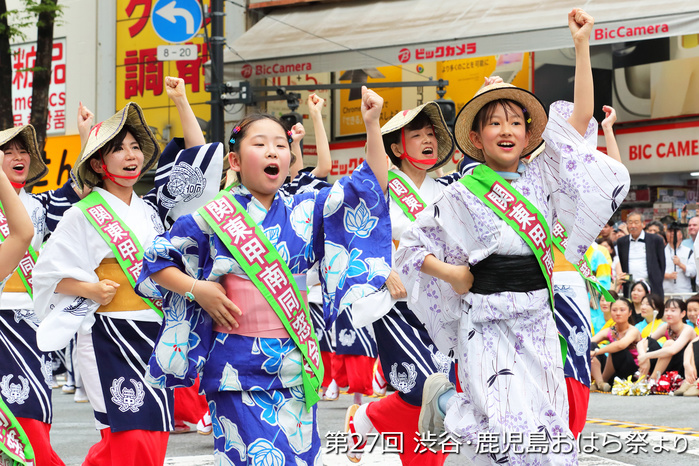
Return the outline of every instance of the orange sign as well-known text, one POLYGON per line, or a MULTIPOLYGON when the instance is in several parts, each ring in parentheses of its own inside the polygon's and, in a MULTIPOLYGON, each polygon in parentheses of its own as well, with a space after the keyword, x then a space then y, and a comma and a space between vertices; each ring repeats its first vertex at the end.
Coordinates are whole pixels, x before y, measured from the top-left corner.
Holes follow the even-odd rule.
POLYGON ((79 156, 81 151, 80 137, 76 135, 68 136, 56 136, 47 138, 45 144, 45 157, 47 166, 49 171, 47 175, 33 187, 33 192, 41 192, 56 189, 64 184, 70 177, 70 172, 79 156))

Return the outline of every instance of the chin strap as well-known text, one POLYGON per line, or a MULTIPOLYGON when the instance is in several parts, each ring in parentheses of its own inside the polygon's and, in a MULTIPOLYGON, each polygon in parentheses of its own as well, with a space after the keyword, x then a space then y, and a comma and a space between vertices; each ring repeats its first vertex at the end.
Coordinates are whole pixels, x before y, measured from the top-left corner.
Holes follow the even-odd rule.
POLYGON ((425 170, 424 164, 425 165, 433 166, 437 161, 439 157, 434 157, 429 159, 425 159, 419 160, 413 157, 409 156, 405 148, 406 146, 405 139, 404 126, 401 130, 401 140, 403 152, 400 157, 401 160, 405 159, 412 165, 416 168, 421 170, 425 170), (415 165, 417 164, 422 165, 422 166, 415 165))
POLYGON ((10 181, 11 186, 16 189, 21 189, 25 187, 26 183, 26 182, 21 183, 17 183, 10 181))
POLYGON ((105 163, 102 156, 101 151, 100 152, 100 158, 102 165, 101 165, 104 172, 102 175, 102 179, 109 179, 117 185, 123 187, 127 187, 120 183, 116 180, 117 178, 122 179, 137 179, 141 175, 140 171, 133 176, 117 175, 113 174, 109 172, 105 163))

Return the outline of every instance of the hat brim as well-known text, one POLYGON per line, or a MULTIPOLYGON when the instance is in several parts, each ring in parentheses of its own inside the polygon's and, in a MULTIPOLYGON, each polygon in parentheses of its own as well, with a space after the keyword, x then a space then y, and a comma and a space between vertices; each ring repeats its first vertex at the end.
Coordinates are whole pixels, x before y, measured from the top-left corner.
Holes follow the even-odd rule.
POLYGON ((134 137, 138 142, 144 157, 143 165, 139 179, 157 163, 161 151, 159 143, 147 124, 141 108, 135 102, 129 102, 122 110, 106 120, 94 126, 89 133, 88 139, 84 146, 79 159, 71 173, 80 190, 86 185, 95 186, 101 182, 102 178, 89 168, 89 159, 111 140, 127 125, 135 132, 134 137))
POLYGON ((20 137, 24 142, 30 155, 30 164, 25 185, 28 189, 42 179, 48 172, 48 168, 44 162, 40 152, 36 135, 36 131, 32 125, 24 125, 11 128, 0 132, 0 147, 6 144, 16 137, 20 137))
POLYGON ((548 116, 545 106, 535 95, 528 91, 505 83, 498 83, 484 88, 462 108, 456 118, 454 134, 457 146, 463 153, 480 162, 486 162, 482 150, 476 147, 470 139, 470 135, 475 117, 482 108, 489 103, 498 100, 510 100, 518 103, 527 110, 532 120, 528 128, 530 137, 529 142, 521 154, 521 158, 527 157, 538 149, 544 142, 542 135, 548 120, 548 116))
MULTIPOLYGON (((431 121, 434 128, 438 146, 438 159, 436 163, 426 170, 429 172, 436 170, 448 162, 455 148, 454 140, 444 118, 440 107, 435 101, 431 101, 409 110, 400 112, 392 117, 382 128, 382 136, 398 131, 407 125, 421 113, 424 112, 431 121)), ((387 153, 390 149, 390 144, 385 144, 387 153)))

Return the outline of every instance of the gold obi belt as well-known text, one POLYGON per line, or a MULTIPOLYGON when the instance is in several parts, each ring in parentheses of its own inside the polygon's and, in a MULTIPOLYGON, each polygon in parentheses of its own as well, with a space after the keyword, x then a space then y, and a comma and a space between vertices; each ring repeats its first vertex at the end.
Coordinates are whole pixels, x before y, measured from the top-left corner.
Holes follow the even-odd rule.
POLYGON ((109 304, 100 306, 96 312, 136 311, 145 309, 149 307, 143 299, 137 295, 124 272, 118 263, 117 258, 105 258, 95 270, 99 280, 109 279, 119 284, 115 296, 109 304))
POLYGON ((11 275, 11 276, 6 283, 4 288, 4 292, 9 292, 24 293, 28 292, 17 270, 11 275))

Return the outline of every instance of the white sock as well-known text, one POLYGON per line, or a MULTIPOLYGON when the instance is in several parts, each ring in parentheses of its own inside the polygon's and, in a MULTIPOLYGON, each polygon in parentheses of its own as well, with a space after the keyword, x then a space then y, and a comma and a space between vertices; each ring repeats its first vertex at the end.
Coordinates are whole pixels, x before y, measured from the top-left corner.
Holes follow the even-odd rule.
POLYGON ((369 405, 369 403, 360 406, 356 412, 354 416, 354 426, 356 433, 362 435, 363 439, 368 433, 373 432, 374 428, 366 412, 369 405))

